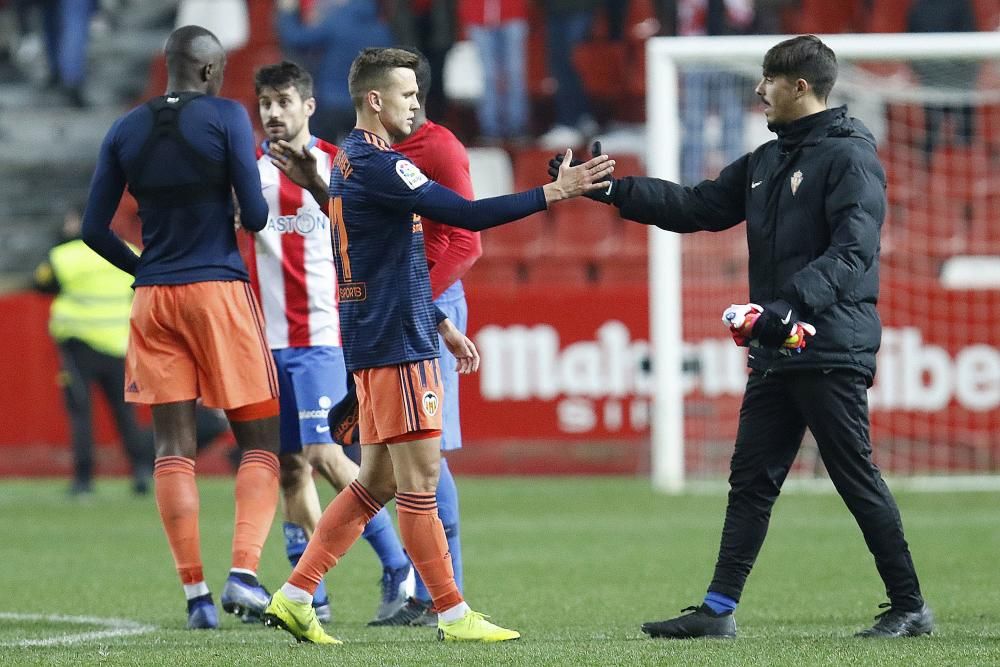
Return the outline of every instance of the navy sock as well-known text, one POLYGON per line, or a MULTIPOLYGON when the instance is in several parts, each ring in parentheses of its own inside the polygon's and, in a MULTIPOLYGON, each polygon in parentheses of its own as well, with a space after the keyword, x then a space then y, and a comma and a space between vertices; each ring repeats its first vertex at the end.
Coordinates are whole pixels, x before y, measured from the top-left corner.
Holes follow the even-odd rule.
MULTIPOLYGON (((458 490, 445 458, 441 458, 440 473, 436 496, 438 507, 438 513, 443 525, 451 557, 455 581, 459 591, 463 593, 463 574, 462 557, 459 530, 459 507, 458 490)), ((417 573, 416 582, 415 597, 424 601, 430 601, 431 597, 424 584, 417 573)))
POLYGON ((704 604, 710 608, 715 614, 720 615, 728 614, 733 612, 737 606, 737 601, 723 594, 709 590, 704 599, 704 604))

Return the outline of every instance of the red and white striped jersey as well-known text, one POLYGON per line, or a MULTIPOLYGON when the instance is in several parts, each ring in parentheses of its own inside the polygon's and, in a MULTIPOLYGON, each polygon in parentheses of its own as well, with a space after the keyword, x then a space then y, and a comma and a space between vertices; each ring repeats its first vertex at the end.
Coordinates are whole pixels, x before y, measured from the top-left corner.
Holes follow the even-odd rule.
MULTIPOLYGON (((272 349, 315 346, 341 346, 337 297, 337 279, 334 263, 329 218, 309 192, 294 184, 271 163, 264 150, 258 150, 258 163, 263 195, 269 207, 268 222, 264 229, 250 236, 248 263, 252 284, 263 309, 268 342, 272 349)), ((327 183, 337 147, 313 137, 310 144, 310 151, 316 157, 318 170, 327 183)))

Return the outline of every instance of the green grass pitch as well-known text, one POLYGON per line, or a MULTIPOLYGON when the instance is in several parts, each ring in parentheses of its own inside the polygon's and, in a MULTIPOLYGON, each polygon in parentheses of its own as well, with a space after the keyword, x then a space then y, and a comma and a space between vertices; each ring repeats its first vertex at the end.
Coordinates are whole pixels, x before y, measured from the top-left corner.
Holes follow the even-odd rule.
MULTIPOLYGON (((739 636, 735 641, 706 640, 675 642, 648 639, 638 631, 641 622, 675 615, 682 607, 698 602, 711 575, 725 504, 724 493, 671 497, 655 495, 642 479, 519 479, 460 479, 467 597, 474 608, 523 633, 521 641, 494 646, 441 644, 431 629, 365 627, 377 605, 379 568, 369 546, 360 542, 327 579, 333 598, 335 619, 330 631, 348 643, 334 647, 295 645, 288 634, 258 626, 244 626, 225 614, 220 632, 186 631, 183 598, 151 498, 133 499, 123 481, 99 481, 97 498, 83 504, 66 500, 63 481, 0 481, 0 665, 344 665, 1000 665, 1000 565, 1000 493, 900 493, 898 498, 923 589, 939 620, 933 637, 890 641, 861 641, 850 634, 870 624, 884 593, 855 523, 835 495, 788 493, 778 502, 768 538, 737 613, 739 636), (124 635, 109 619, 121 619, 142 634, 124 635), (92 617, 86 623, 57 617, 92 617)), ((218 595, 227 570, 232 511, 232 479, 201 479, 202 544, 209 586, 218 595)), ((288 574, 277 520, 260 567, 262 580, 273 590, 288 574)))

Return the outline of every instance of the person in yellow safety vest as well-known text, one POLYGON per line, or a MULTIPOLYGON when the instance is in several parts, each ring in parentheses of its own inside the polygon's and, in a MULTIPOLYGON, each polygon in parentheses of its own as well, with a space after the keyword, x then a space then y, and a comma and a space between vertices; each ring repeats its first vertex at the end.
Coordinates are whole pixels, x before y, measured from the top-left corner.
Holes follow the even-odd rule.
POLYGON ((133 407, 124 400, 124 358, 129 332, 129 318, 133 296, 132 277, 101 258, 80 240, 81 212, 74 207, 66 212, 62 232, 64 241, 50 250, 47 260, 36 267, 34 279, 36 290, 55 295, 50 312, 49 331, 58 348, 61 367, 59 377, 71 426, 74 462, 74 477, 69 493, 74 496, 91 495, 93 471, 92 389, 95 384, 100 387, 111 409, 132 469, 133 491, 140 496, 149 492, 154 455, 151 433, 137 424, 133 407))

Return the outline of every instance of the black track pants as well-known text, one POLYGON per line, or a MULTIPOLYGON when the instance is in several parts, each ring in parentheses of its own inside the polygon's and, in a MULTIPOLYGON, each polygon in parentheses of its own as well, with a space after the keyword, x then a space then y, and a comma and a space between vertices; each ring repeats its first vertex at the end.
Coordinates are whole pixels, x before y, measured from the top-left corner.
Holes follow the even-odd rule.
POLYGON ((923 601, 896 502, 872 460, 865 377, 860 373, 847 369, 799 371, 765 375, 755 372, 750 376, 741 409, 737 439, 731 463, 730 490, 718 560, 710 589, 738 600, 765 538, 771 511, 800 446, 806 427, 811 430, 830 478, 859 525, 893 606, 910 611, 920 608, 923 601))

